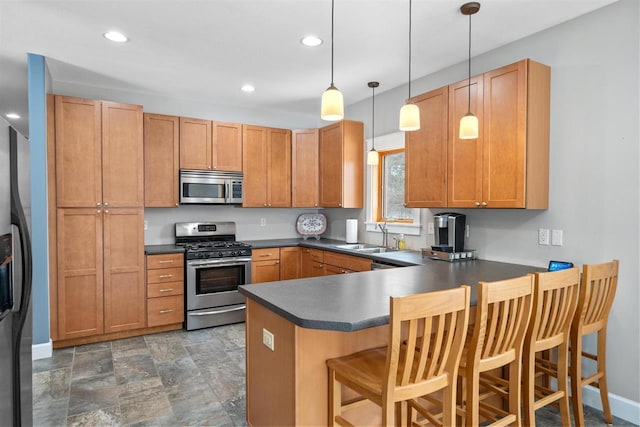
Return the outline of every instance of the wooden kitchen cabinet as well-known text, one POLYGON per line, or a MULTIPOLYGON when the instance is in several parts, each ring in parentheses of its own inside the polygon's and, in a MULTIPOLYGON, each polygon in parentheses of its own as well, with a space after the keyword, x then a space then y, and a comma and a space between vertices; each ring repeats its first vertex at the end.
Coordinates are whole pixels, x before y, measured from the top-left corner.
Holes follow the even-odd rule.
POLYGON ((319 134, 318 129, 309 129, 305 130, 292 130, 292 182, 291 186, 292 194, 292 207, 309 207, 313 208, 319 206, 319 134))
POLYGON ((176 207, 179 203, 179 171, 180 163, 179 140, 179 117, 164 115, 144 113, 144 151, 145 161, 144 165, 145 177, 145 207, 176 207))
POLYGON ((242 134, 242 124, 230 123, 180 117, 180 168, 185 169, 199 170, 242 171, 242 147, 243 143, 242 134))
POLYGON ((448 178, 449 182, 448 207, 459 207, 548 209, 550 86, 550 67, 525 58, 525 60, 488 72, 475 79, 477 89, 472 92, 472 101, 476 100, 477 106, 471 110, 478 116, 480 125, 480 136, 477 140, 465 141, 459 139, 457 129, 460 118, 466 113, 466 88, 464 81, 452 86, 456 89, 450 90, 449 162, 448 178))
POLYGON ((212 155, 212 125, 210 120, 199 119, 180 117, 180 169, 205 170, 212 170, 212 165, 211 161, 212 155))
POLYGON ((184 255, 180 253, 171 253, 167 254, 147 255, 146 259, 147 273, 147 326, 152 327, 175 324, 184 322, 184 255))
POLYGON ((371 269, 372 260, 371 259, 337 253, 328 251, 324 251, 323 259, 324 261, 324 275, 341 274, 364 271, 370 271, 371 269))
POLYGON ((251 283, 260 283, 280 280, 280 248, 264 248, 262 249, 253 249, 252 254, 252 274, 251 283))
POLYGON ((319 202, 322 207, 363 208, 364 156, 364 130, 362 122, 344 120, 319 129, 320 188, 319 202))
POLYGON ((243 207, 291 207, 291 130, 270 128, 248 125, 243 125, 243 166, 244 184, 243 207))
POLYGON ((55 95, 48 105, 53 120, 48 121, 51 148, 48 152, 48 164, 55 166, 49 174, 49 212, 50 238, 56 241, 49 246, 56 249, 50 255, 53 273, 50 277, 51 297, 52 337, 54 341, 74 339, 143 328, 145 324, 144 253, 143 222, 144 218, 143 117, 141 106, 82 99, 55 95))
POLYGON ((412 208, 431 208, 447 206, 447 176, 448 96, 448 87, 443 87, 412 98, 410 101, 419 107, 421 127, 418 131, 405 132, 405 206, 412 208))
POLYGON ((300 271, 300 277, 304 278, 320 276, 324 275, 324 251, 318 249, 306 248, 301 248, 300 271))
POLYGON ((299 247, 284 247, 280 249, 280 280, 286 280, 301 278, 300 272, 301 268, 300 261, 301 263, 301 252, 299 247))

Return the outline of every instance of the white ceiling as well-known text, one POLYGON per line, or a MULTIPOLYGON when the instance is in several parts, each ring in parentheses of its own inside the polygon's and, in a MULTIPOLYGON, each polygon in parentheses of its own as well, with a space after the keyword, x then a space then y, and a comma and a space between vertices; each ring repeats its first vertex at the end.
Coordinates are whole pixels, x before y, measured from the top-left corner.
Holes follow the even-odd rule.
MULTIPOLYGON (((276 111, 319 114, 319 98, 330 82, 330 34, 331 0, 0 0, 0 116, 15 110, 24 118, 10 121, 27 136, 26 52, 37 53, 46 57, 53 80, 227 105, 276 111), (126 44, 115 44, 103 38, 102 33, 116 28, 131 38, 126 44), (302 46, 298 41, 306 34, 316 34, 326 42, 314 49, 302 46), (256 92, 247 95, 239 90, 244 83, 256 85, 256 92)), ((408 0, 335 0, 335 84, 343 93, 347 105, 369 97, 371 92, 366 83, 372 80, 380 81, 380 92, 406 83, 408 75, 408 0)), ((615 0, 483 0, 480 12, 472 18, 472 56, 477 55, 606 5, 615 0)), ((419 77, 465 60, 467 55, 468 19, 458 11, 463 1, 441 0, 413 0, 413 52, 412 77, 419 77)))

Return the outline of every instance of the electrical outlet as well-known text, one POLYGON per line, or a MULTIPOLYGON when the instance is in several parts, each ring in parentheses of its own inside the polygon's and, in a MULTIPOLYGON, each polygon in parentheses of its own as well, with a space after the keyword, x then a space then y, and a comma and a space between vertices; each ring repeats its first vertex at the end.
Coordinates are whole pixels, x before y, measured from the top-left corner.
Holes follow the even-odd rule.
POLYGON ((146 220, 144 220, 144 230, 147 230, 148 228, 148 221, 146 220))
POLYGON ((549 229, 545 229, 541 228, 538 231, 538 244, 541 245, 549 245, 549 241, 550 237, 549 233, 549 229))
POLYGON ((466 225, 465 226, 465 237, 468 238, 469 238, 470 234, 470 228, 468 224, 466 225))
POLYGON ((551 244, 554 246, 563 246, 563 230, 559 230, 553 229, 551 235, 551 244))
POLYGON ((428 231, 427 231, 429 235, 433 235, 434 233, 434 224, 433 222, 429 222, 428 225, 428 231))
POLYGON ((260 226, 265 227, 266 225, 266 218, 260 218, 260 226))
POLYGON ((267 347, 272 351, 274 351, 274 336, 271 332, 264 328, 263 329, 263 344, 267 347))

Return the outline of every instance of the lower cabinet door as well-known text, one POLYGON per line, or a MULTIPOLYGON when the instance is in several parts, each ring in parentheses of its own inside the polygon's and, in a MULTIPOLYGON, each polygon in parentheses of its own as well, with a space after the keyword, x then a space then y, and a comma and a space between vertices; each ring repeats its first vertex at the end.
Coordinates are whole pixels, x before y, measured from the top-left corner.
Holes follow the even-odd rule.
POLYGON ((172 296, 147 299, 147 326, 150 327, 180 323, 184 321, 184 300, 182 295, 172 296))

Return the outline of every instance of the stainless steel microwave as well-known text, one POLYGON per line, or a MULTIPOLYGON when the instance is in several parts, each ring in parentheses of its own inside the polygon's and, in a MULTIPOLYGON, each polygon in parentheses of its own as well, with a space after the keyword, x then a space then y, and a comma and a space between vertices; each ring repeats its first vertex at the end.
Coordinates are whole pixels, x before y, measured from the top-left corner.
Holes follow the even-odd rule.
POLYGON ((189 170, 180 169, 180 204, 241 204, 243 200, 243 177, 242 173, 234 172, 208 171, 189 170))

